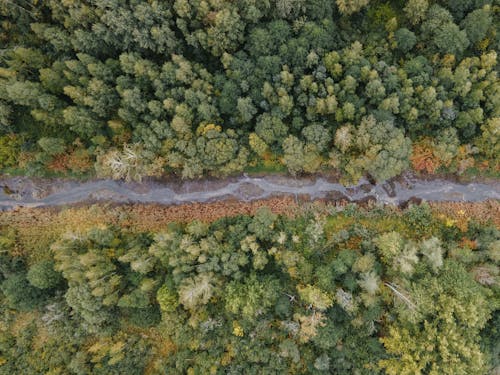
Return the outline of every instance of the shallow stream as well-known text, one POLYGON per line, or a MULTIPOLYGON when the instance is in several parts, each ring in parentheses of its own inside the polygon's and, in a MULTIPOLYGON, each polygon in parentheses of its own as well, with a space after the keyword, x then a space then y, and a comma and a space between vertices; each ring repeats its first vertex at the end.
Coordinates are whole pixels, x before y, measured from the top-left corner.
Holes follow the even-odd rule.
POLYGON ((338 183, 329 181, 322 177, 293 178, 289 176, 271 175, 263 177, 251 177, 244 175, 240 177, 219 180, 211 179, 162 183, 155 181, 146 181, 142 183, 127 183, 122 181, 98 180, 83 182, 68 180, 33 179, 25 177, 0 178, 0 210, 8 210, 19 206, 32 207, 67 205, 85 202, 108 201, 119 203, 153 203, 171 205, 193 202, 205 202, 229 199, 248 201, 268 198, 272 196, 287 195, 311 199, 323 199, 356 201, 370 199, 387 204, 400 204, 414 198, 429 201, 481 201, 489 199, 500 199, 500 182, 478 183, 474 182, 466 184, 438 179, 430 180, 419 179, 409 174, 405 174, 384 184, 373 185, 364 179, 354 186, 345 187, 338 183))

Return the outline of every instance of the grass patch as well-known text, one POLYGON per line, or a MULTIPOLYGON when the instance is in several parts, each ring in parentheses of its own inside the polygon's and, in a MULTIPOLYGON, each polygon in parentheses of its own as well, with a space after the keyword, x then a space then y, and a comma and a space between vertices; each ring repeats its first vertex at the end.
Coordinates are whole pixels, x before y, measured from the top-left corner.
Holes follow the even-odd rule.
POLYGON ((76 180, 85 181, 96 178, 95 171, 88 171, 84 173, 70 172, 72 171, 62 172, 58 172, 44 169, 38 170, 35 174, 28 170, 20 168, 10 167, 8 168, 0 169, 0 176, 11 176, 15 177, 22 176, 44 178, 61 178, 72 179, 76 180))
POLYGON ((387 213, 387 216, 374 218, 369 216, 368 214, 362 214, 362 217, 357 217, 347 216, 341 213, 337 215, 328 217, 327 222, 325 227, 325 231, 329 237, 339 231, 345 229, 349 228, 356 224, 379 233, 382 233, 392 231, 396 231, 411 239, 413 231, 403 219, 400 214, 387 213))
POLYGON ((255 166, 249 166, 245 167, 244 172, 248 174, 279 173, 284 173, 282 174, 288 173, 288 171, 286 167, 277 161, 276 162, 268 161, 264 161, 266 162, 256 164, 255 166))

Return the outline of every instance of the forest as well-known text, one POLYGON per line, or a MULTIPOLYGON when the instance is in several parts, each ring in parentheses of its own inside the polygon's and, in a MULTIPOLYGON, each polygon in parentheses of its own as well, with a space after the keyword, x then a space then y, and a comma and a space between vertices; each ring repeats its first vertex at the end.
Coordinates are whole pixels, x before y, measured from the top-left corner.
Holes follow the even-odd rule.
MULTIPOLYGON (((365 209, 352 204, 339 208, 328 206, 303 208, 295 217, 278 215, 263 207, 254 214, 222 218, 210 223, 197 220, 169 224, 154 232, 103 224, 83 230, 70 230, 26 247, 26 232, 17 231, 14 225, 0 232, 0 374, 373 374, 496 374, 500 366, 500 232, 493 223, 475 221, 460 212, 456 218, 433 211, 427 203, 402 210, 382 206, 365 209)), ((41 238, 41 223, 31 229, 41 238)))
POLYGON ((326 169, 338 170, 347 185, 367 174, 376 181, 386 180, 409 168, 426 173, 449 172, 461 174, 469 170, 498 174, 500 149, 500 88, 498 66, 500 4, 494 0, 167 0, 5 0, 0 3, 0 170, 34 176, 46 175, 93 176, 140 181, 143 177, 172 175, 191 180, 205 175, 224 176, 249 170, 266 171, 288 171, 292 174, 311 173, 326 169))
POLYGON ((183 374, 500 375, 500 81, 498 77, 500 42, 500 0, 0 0, 0 375, 26 374, 61 375, 183 374), (283 190, 261 190, 254 180, 283 190), (473 194, 479 183, 488 196, 473 194), (420 185, 420 196, 415 193, 416 180, 430 183, 420 185), (200 192, 208 193, 202 200, 191 198, 200 192), (87 181, 103 183, 83 186, 87 181))

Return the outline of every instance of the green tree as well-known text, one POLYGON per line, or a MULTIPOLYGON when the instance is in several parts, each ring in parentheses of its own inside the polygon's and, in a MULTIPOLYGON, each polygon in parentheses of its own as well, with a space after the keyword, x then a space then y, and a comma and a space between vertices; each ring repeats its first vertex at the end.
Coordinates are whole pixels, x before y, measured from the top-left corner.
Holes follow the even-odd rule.
POLYGON ((477 9, 468 14, 462 22, 461 27, 466 31, 468 39, 474 44, 477 43, 486 37, 487 33, 490 28, 492 24, 492 19, 491 12, 489 6, 481 9, 477 9))
POLYGON ((254 216, 251 222, 248 226, 248 230, 252 233, 254 233, 258 239, 263 241, 270 240, 274 232, 275 224, 278 217, 267 207, 263 207, 258 210, 254 216))
POLYGON ((434 5, 429 8, 426 21, 422 25, 422 35, 431 42, 437 52, 453 54, 460 56, 469 45, 470 42, 465 31, 460 29, 453 21, 452 15, 445 9, 438 5, 434 5))
POLYGON ((129 293, 122 295, 118 301, 117 306, 124 308, 130 308, 143 309, 147 308, 150 304, 150 299, 148 293, 140 288, 138 288, 129 293))
POLYGON ((76 132, 79 135, 88 139, 101 134, 101 131, 104 124, 97 119, 88 109, 81 107, 74 106, 70 106, 63 110, 63 115, 64 121, 72 131, 76 132))
POLYGON ((254 151, 258 156, 262 157, 268 150, 268 145, 255 133, 250 133, 249 136, 249 145, 252 151, 254 151))
POLYGON ((322 160, 317 148, 315 144, 305 144, 297 138, 291 135, 283 141, 282 147, 284 152, 284 163, 287 167, 290 173, 294 175, 303 171, 309 173, 316 172, 320 167, 322 160))
POLYGON ((43 151, 52 156, 63 153, 65 151, 66 147, 64 140, 59 138, 53 138, 43 137, 45 138, 41 138, 38 140, 38 144, 42 149, 43 151))
POLYGON ((258 117, 257 122, 255 129, 256 134, 269 145, 271 145, 276 142, 280 142, 286 136, 287 132, 287 128, 285 124, 277 117, 271 115, 266 113, 258 117))
POLYGON ((170 312, 175 311, 179 303, 177 294, 173 291, 165 284, 157 290, 157 300, 160 307, 162 311, 170 312))
MULTIPOLYGON (((408 167, 411 148, 411 141, 403 135, 405 134, 389 122, 377 122, 373 116, 363 117, 360 125, 355 131, 354 141, 348 151, 348 157, 343 167, 350 181, 357 181, 365 171, 370 174, 378 181, 383 181, 400 173, 408 167)), ((344 147, 347 145, 346 140, 349 139, 350 132, 343 136, 336 134, 336 138, 343 139, 342 143, 338 142, 344 147)))
POLYGON ((433 41, 438 51, 444 53, 448 53, 456 55, 461 55, 469 45, 469 41, 467 35, 465 31, 459 29, 457 25, 453 23, 447 23, 441 27, 439 31, 437 31, 434 37, 433 41))
POLYGON ((313 285, 298 285, 297 288, 298 293, 302 300, 307 304, 318 310, 323 311, 327 309, 333 305, 333 297, 329 295, 317 287, 313 285))
POLYGON ((225 309, 235 315, 241 315, 245 319, 251 321, 259 316, 267 313, 275 304, 279 294, 279 282, 271 277, 267 277, 260 279, 253 273, 242 282, 233 281, 227 284, 225 296, 225 309))
POLYGON ((257 110, 254 105, 253 106, 252 100, 249 96, 244 98, 238 98, 237 105, 237 109, 239 113, 242 123, 247 123, 251 121, 257 112, 257 110))
POLYGON ((417 39, 414 33, 409 30, 406 28, 401 28, 396 31, 394 35, 396 40, 398 49, 400 49, 403 53, 407 53, 408 52, 415 46, 417 39))
POLYGON ((329 132, 325 127, 320 124, 312 124, 302 129, 302 134, 305 139, 307 143, 313 146, 320 152, 321 152, 327 149, 328 145, 331 141, 331 138, 329 132))
POLYGON ((30 267, 27 274, 27 279, 30 283, 32 285, 40 289, 51 289, 56 287, 61 284, 63 279, 61 274, 54 269, 54 262, 51 260, 46 260, 37 263, 30 267))
POLYGON ((379 236, 374 240, 381 253, 382 258, 385 262, 389 264, 394 258, 400 252, 404 242, 403 239, 399 233, 395 231, 391 231, 383 234, 379 236))
POLYGON ((12 134, 0 137, 0 168, 3 168, 13 166, 18 162, 18 156, 20 151, 21 141, 16 135, 12 134))
POLYGON ((6 299, 7 304, 12 308, 21 310, 22 311, 27 311, 32 310, 38 306, 43 300, 43 294, 41 290, 31 285, 24 274, 12 274, 0 284, 0 289, 3 293, 6 299))
POLYGON ((408 0, 404 8, 403 9, 405 13, 411 24, 417 24, 421 22, 421 21, 425 19, 426 14, 429 4, 428 0, 408 0))
POLYGON ((446 3, 447 7, 456 19, 461 19, 470 11, 476 7, 477 7, 486 2, 482 0, 448 0, 446 3))
POLYGON ((488 120, 481 126, 482 133, 480 137, 477 139, 477 143, 482 153, 488 157, 498 160, 500 153, 500 117, 496 117, 488 120))
POLYGON ((344 14, 349 15, 357 12, 368 5, 370 0, 336 0, 336 3, 338 8, 342 14, 344 14))
POLYGON ((391 357, 382 360, 378 363, 389 374, 409 374, 432 373, 454 374, 459 373, 483 373, 485 369, 485 360, 479 346, 479 332, 488 319, 492 307, 486 303, 486 291, 478 284, 472 278, 462 266, 452 261, 447 261, 437 277, 426 276, 416 284, 411 297, 418 309, 415 320, 411 323, 405 318, 401 318, 394 324, 389 327, 389 335, 381 339, 391 357))

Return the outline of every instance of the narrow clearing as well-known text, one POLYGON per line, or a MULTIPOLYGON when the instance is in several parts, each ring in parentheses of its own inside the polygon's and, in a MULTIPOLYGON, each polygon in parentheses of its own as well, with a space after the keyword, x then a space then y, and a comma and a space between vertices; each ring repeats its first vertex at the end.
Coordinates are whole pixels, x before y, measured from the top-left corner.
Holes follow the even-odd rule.
POLYGON ((321 177, 299 178, 273 175, 262 177, 251 177, 245 176, 220 180, 205 180, 162 183, 155 181, 148 181, 141 183, 128 183, 120 181, 100 180, 85 182, 66 180, 45 180, 16 177, 0 179, 0 210, 8 210, 18 207, 46 207, 90 202, 141 203, 152 203, 164 205, 178 205, 188 203, 200 203, 230 200, 246 202, 281 196, 291 196, 296 199, 317 200, 317 199, 355 201, 371 200, 383 203, 397 205, 413 199, 441 202, 476 202, 491 199, 500 199, 500 182, 462 184, 441 179, 427 180, 418 179, 408 173, 383 184, 373 185, 364 179, 354 186, 346 187, 321 177))

